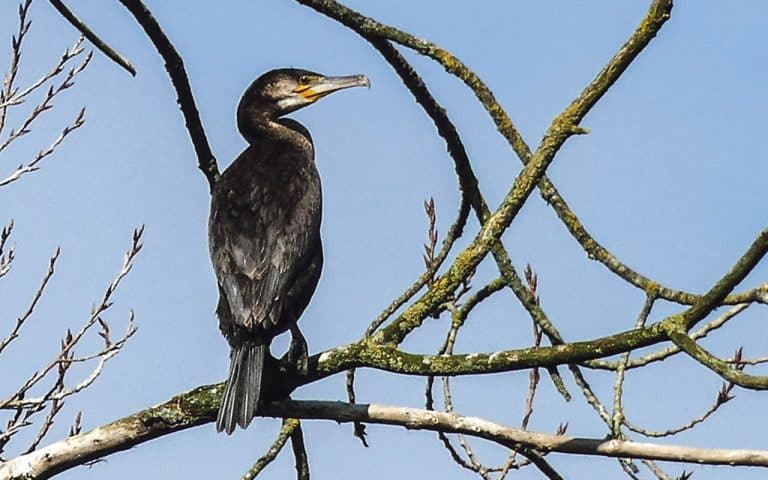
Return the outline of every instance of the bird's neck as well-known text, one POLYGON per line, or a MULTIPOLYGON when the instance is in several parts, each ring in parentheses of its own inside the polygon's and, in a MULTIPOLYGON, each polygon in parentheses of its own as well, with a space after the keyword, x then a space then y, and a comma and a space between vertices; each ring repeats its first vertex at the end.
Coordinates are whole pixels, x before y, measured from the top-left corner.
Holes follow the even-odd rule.
POLYGON ((307 129, 297 121, 287 118, 272 118, 265 115, 253 118, 247 125, 240 125, 240 132, 249 143, 254 144, 266 141, 284 141, 309 151, 313 150, 312 140, 307 129))

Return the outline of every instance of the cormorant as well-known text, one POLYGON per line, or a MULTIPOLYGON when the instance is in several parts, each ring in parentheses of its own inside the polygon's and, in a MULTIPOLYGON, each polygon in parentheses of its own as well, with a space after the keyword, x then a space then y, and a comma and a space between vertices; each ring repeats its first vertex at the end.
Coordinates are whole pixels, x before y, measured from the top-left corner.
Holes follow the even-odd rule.
POLYGON ((232 433, 236 424, 245 428, 255 415, 264 392, 263 372, 271 341, 277 335, 290 330, 293 338, 285 358, 302 374, 307 368, 307 345, 296 323, 309 302, 319 279, 323 261, 320 233, 321 213, 321 184, 314 160, 314 146, 308 130, 296 121, 280 117, 308 105, 333 92, 350 87, 370 85, 366 76, 327 77, 314 72, 297 69, 277 69, 264 74, 253 82, 244 93, 237 110, 238 129, 249 145, 222 175, 213 191, 209 223, 209 246, 220 294, 217 311, 220 329, 231 348, 229 376, 217 418, 217 430, 232 433))

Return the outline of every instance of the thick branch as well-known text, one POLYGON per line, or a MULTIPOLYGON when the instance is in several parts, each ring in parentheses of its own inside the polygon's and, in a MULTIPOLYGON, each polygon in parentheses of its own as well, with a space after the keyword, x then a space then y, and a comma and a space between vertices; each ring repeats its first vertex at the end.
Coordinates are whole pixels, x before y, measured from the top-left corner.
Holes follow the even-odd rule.
MULTIPOLYGON (((409 429, 441 431, 479 437, 513 449, 531 448, 535 450, 609 457, 635 458, 717 465, 736 465, 768 467, 768 451, 707 449, 612 440, 573 437, 531 432, 509 427, 476 417, 466 417, 449 413, 380 405, 355 405, 338 402, 296 401, 291 400, 268 405, 264 415, 288 418, 324 419, 345 422, 357 421, 399 426, 409 429)), ((0 465, 0 480, 25 478, 39 480, 109 454, 127 449, 155 438, 214 421, 222 386, 214 385, 202 387, 175 397, 165 403, 82 434, 76 435, 0 465)))
POLYGON ((286 401, 271 405, 266 414, 273 416, 294 415, 301 418, 326 419, 342 422, 360 421, 405 427, 409 429, 441 431, 451 433, 458 433, 486 439, 512 449, 529 448, 545 451, 612 457, 624 457, 718 465, 743 465, 768 467, 768 451, 750 450, 713 450, 678 446, 599 439, 582 438, 531 432, 509 427, 476 417, 467 417, 450 413, 381 405, 351 405, 339 402, 301 401, 286 401))
POLYGON ((218 407, 220 391, 214 385, 197 389, 175 397, 163 404, 145 410, 82 434, 76 435, 0 464, 0 480, 33 479, 37 480, 50 478, 54 475, 118 451, 122 451, 155 438, 213 421, 218 407))
MULTIPOLYGON (((379 412, 372 416, 368 407, 345 405, 332 416, 312 403, 286 402, 283 408, 272 409, 267 413, 298 418, 330 418, 340 421, 359 421, 397 424, 412 428, 446 428, 446 431, 478 436, 521 448, 549 449, 562 452, 677 461, 693 461, 716 464, 768 466, 768 452, 705 450, 630 443, 626 442, 577 439, 522 432, 477 419, 470 419, 431 411, 424 426, 412 416, 421 411, 395 409, 404 415, 402 421, 379 412), (320 410, 327 413, 320 417, 320 410)), ((30 475, 34 478, 45 478, 83 463, 173 432, 212 421, 218 408, 222 384, 199 388, 178 396, 165 403, 84 434, 78 435, 0 465, 0 479, 30 475)), ((496 371, 501 361, 521 368, 570 362, 609 355, 636 348, 665 337, 665 322, 693 322, 726 295, 751 269, 768 248, 768 230, 760 234, 749 250, 725 276, 703 297, 704 301, 685 312, 645 329, 637 329, 593 342, 583 342, 500 353, 458 356, 475 367, 471 373, 496 371)), ((363 341, 313 357, 310 362, 311 374, 292 386, 309 382, 349 368, 368 364, 389 370, 418 373, 407 370, 420 364, 419 371, 432 374, 457 374, 458 370, 440 370, 457 366, 448 364, 450 357, 409 355, 398 351, 390 345, 378 345, 363 341)))

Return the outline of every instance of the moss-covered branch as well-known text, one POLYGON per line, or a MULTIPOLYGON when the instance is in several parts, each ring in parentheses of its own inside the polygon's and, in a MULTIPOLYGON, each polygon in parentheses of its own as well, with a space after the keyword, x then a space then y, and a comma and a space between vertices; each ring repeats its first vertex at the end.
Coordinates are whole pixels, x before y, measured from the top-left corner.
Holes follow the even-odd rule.
POLYGON ((726 361, 712 354, 698 344, 687 334, 682 317, 677 317, 676 321, 670 322, 664 325, 665 331, 675 345, 695 360, 720 376, 727 381, 745 388, 756 390, 768 390, 768 377, 751 375, 745 373, 738 368, 734 368, 726 361))
MULTIPOLYGON (((694 340, 705 338, 709 333, 719 328, 748 308, 752 304, 740 304, 730 308, 730 309, 716 318, 709 321, 696 331, 688 335, 694 340)), ((651 363, 658 362, 681 352, 679 347, 673 345, 629 360, 626 365, 626 370, 640 368, 651 363)), ((585 362, 585 365, 593 369, 616 370, 619 362, 608 360, 594 360, 585 362)))
MULTIPOLYGON (((658 1, 653 4, 646 17, 631 37, 607 65, 566 110, 555 118, 540 145, 516 179, 500 207, 491 215, 475 239, 457 258, 446 273, 435 282, 432 289, 410 307, 391 325, 379 333, 379 341, 398 343, 411 331, 421 325, 422 321, 441 303, 447 299, 462 281, 470 275, 507 228, 540 180, 559 149, 570 136, 585 132, 578 124, 586 114, 618 78, 632 61, 653 38, 669 16, 670 1, 658 1)), ((327 0, 299 0, 305 4, 332 17, 365 36, 385 37, 414 49, 441 62, 447 70, 463 79, 473 90, 512 145, 520 147, 522 140, 504 111, 484 84, 475 74, 449 53, 433 44, 415 38, 406 33, 371 20, 333 1, 327 0)))
MULTIPOLYGON (((445 117, 441 108, 429 100, 431 96, 407 63, 396 58, 398 54, 386 40, 390 40, 431 58, 443 66, 447 71, 462 80, 473 92, 490 115, 500 132, 509 142, 523 163, 528 163, 532 156, 530 149, 488 87, 477 75, 455 56, 438 45, 377 21, 332 0, 296 0, 302 4, 308 6, 348 27, 369 41, 395 69, 414 96, 436 123, 438 130, 448 143, 449 149, 454 159, 461 159, 461 155, 455 155, 451 147, 460 144, 450 140, 452 134, 440 117, 445 117)), ((659 297, 673 302, 690 305, 699 300, 700 296, 665 286, 641 274, 621 261, 592 237, 548 178, 543 176, 538 185, 543 199, 553 208, 560 219, 590 257, 600 262, 622 279, 645 291, 654 290, 659 297)), ((654 1, 645 18, 632 37, 614 58, 623 57, 627 49, 631 50, 637 46, 636 41, 649 41, 668 18, 672 7, 672 0, 654 1)), ((736 304, 753 301, 768 302, 768 293, 763 289, 752 289, 741 293, 730 295, 723 299, 723 304, 736 304)), ((598 82, 622 72, 615 69, 627 66, 612 60, 596 78, 598 82)), ((482 209, 477 209, 480 204, 472 202, 476 209, 482 216, 482 209)), ((585 92, 598 85, 593 81, 585 92)), ((460 176, 461 180, 468 179, 471 183, 471 176, 460 176)), ((462 188, 466 185, 462 180, 462 188)))
POLYGON ((252 466, 242 477, 241 480, 252 480, 258 476, 261 471, 274 461, 289 439, 292 439, 295 432, 300 429, 300 420, 293 418, 284 418, 282 424, 281 429, 276 439, 268 449, 252 466))
MULTIPOLYGON (((729 291, 745 277, 768 250, 768 230, 764 230, 730 271, 704 296, 702 301, 686 311, 643 329, 637 329, 592 341, 485 354, 438 356, 416 355, 400 352, 390 344, 381 344, 368 339, 313 356, 310 360, 310 375, 292 377, 284 372, 271 379, 275 387, 275 395, 286 395, 298 386, 353 367, 369 366, 407 374, 434 375, 454 375, 487 373, 574 362, 602 357, 649 345, 665 339, 667 334, 676 335, 683 333, 709 312, 729 291)), ((199 387, 191 392, 175 396, 169 401, 83 434, 76 435, 0 465, 0 479, 46 478, 73 467, 164 435, 212 421, 219 406, 222 384, 199 387)), ((300 418, 318 418, 291 411, 284 416, 300 418)), ((274 375, 276 366, 270 365, 266 375, 274 375)))

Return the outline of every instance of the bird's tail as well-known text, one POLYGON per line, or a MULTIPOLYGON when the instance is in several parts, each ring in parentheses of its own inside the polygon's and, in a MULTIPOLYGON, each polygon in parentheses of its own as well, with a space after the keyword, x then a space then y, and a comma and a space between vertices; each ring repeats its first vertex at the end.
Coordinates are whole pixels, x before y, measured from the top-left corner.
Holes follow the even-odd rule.
POLYGON ((247 427, 257 412, 261 392, 263 368, 268 346, 262 342, 246 341, 232 349, 229 375, 225 390, 219 410, 216 427, 219 432, 224 431, 228 434, 232 433, 237 425, 243 428, 247 427))

